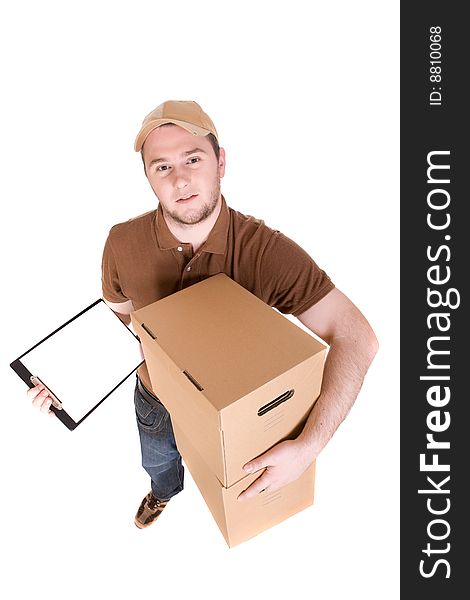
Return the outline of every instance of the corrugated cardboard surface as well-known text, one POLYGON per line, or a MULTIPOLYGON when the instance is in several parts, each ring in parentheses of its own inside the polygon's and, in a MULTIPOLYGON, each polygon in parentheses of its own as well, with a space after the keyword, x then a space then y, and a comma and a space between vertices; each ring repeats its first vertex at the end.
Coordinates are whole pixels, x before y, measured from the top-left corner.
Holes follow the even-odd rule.
POLYGON ((325 346, 224 274, 218 274, 139 310, 133 313, 134 317, 150 329, 165 352, 180 369, 188 372, 204 389, 204 396, 216 410, 220 410, 243 397, 283 372, 306 360, 313 354, 323 350, 325 346))
POLYGON ((305 419, 319 394, 327 345, 314 338, 225 275, 218 274, 131 314, 133 326, 141 341, 154 391, 170 412, 172 418, 223 485, 228 487, 244 477, 243 464, 294 432, 305 419), (260 416, 257 411, 288 392, 294 393, 286 400, 260 416))
POLYGON ((261 492, 254 497, 243 501, 237 499, 239 494, 261 475, 262 471, 248 475, 238 482, 228 488, 224 487, 179 427, 173 424, 177 445, 192 476, 205 500, 229 547, 233 547, 271 527, 313 504, 314 494, 315 462, 310 466, 300 478, 275 492, 261 492))

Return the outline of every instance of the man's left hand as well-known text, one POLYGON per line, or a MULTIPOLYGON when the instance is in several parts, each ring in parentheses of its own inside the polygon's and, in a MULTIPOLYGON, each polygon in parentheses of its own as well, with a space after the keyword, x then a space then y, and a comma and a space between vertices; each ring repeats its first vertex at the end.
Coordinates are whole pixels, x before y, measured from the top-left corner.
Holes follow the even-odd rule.
POLYGON ((243 467, 246 473, 251 473, 265 468, 263 474, 259 477, 243 492, 238 496, 238 500, 244 500, 254 496, 263 491, 273 492, 277 490, 300 477, 313 461, 308 458, 304 449, 297 440, 287 440, 279 443, 268 451, 247 463, 243 467))

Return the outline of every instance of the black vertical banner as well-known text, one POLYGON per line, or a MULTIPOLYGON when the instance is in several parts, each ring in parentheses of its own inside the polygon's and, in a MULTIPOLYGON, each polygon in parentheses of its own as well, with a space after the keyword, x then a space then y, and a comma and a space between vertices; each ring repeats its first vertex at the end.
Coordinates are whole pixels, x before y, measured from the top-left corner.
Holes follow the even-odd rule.
POLYGON ((469 39, 468 21, 463 14, 464 3, 428 1, 424 2, 401 2, 401 102, 401 255, 401 593, 401 598, 450 599, 467 597, 470 574, 467 545, 469 500, 465 490, 469 472, 470 423, 467 417, 470 400, 466 379, 470 374, 468 294, 470 271, 470 218, 466 218, 470 197, 465 180, 470 170, 469 137, 470 109, 464 110, 465 91, 468 87, 469 39))

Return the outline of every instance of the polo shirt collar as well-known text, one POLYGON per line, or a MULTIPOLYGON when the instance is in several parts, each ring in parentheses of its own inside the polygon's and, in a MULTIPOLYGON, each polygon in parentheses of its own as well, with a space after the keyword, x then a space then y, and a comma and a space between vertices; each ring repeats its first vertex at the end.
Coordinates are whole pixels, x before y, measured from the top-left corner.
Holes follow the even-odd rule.
MULTIPOLYGON (((199 250, 216 254, 224 254, 226 250, 230 217, 229 209, 223 195, 221 195, 221 209, 217 220, 212 229, 206 241, 199 250)), ((156 212, 155 223, 157 242, 160 249, 165 250, 176 248, 181 245, 181 241, 176 239, 168 227, 164 217, 160 203, 156 212)))

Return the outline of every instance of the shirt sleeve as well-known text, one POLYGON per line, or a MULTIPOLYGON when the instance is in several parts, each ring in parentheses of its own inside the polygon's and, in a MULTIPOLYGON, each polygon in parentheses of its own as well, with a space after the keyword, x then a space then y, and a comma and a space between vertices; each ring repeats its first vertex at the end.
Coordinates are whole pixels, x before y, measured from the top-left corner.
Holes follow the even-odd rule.
POLYGON ((128 301, 128 299, 123 293, 120 286, 118 266, 116 262, 109 234, 103 250, 102 263, 102 288, 103 298, 111 302, 119 303, 128 301))
POLYGON ((260 277, 262 292, 265 302, 286 314, 292 314, 297 317, 320 300, 335 287, 330 278, 299 245, 279 231, 274 231, 265 248, 260 263, 260 277))

